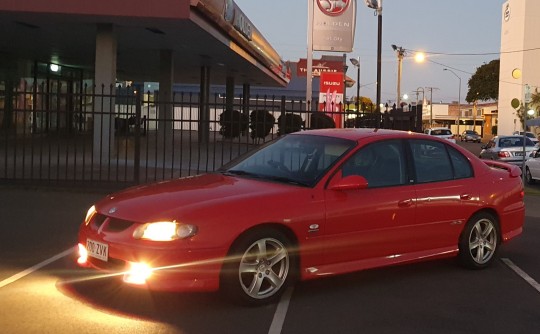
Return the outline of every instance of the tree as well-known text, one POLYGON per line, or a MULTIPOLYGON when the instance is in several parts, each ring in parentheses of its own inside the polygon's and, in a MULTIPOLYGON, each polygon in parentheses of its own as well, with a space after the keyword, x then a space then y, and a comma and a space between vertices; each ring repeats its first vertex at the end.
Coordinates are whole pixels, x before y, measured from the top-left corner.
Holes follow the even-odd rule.
POLYGON ((477 68, 476 72, 471 77, 468 82, 469 90, 466 97, 466 101, 469 103, 479 100, 485 101, 490 100, 498 100, 499 84, 499 76, 500 60, 496 59, 477 68))
POLYGON ((534 93, 531 94, 531 100, 529 104, 530 107, 537 111, 540 111, 540 93, 536 87, 534 93))

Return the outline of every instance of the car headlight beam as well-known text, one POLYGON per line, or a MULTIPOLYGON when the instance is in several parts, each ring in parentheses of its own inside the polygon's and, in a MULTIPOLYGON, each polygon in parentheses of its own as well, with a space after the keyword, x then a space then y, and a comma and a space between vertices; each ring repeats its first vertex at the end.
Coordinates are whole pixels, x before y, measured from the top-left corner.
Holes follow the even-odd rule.
POLYGON ((169 241, 177 239, 182 239, 190 237, 196 234, 197 230, 196 226, 187 224, 181 224, 174 221, 172 222, 156 222, 144 224, 136 228, 136 229, 133 233, 133 237, 136 239, 142 239, 156 241, 169 241))

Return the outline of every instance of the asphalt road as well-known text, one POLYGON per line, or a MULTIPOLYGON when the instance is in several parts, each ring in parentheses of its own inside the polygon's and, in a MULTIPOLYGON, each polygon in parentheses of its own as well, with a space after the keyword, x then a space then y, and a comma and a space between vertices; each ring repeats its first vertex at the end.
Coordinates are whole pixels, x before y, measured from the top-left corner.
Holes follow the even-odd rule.
POLYGON ((288 303, 249 308, 232 305, 215 293, 184 294, 180 293, 153 293, 124 286, 110 278, 95 277, 96 272, 76 267, 74 251, 78 227, 88 207, 105 194, 53 190, 0 187, 0 333, 259 333, 537 333, 540 326, 540 253, 537 248, 540 237, 540 196, 526 196, 526 220, 523 235, 502 247, 498 260, 487 270, 475 271, 463 269, 452 259, 372 270, 297 284, 290 291, 288 303))

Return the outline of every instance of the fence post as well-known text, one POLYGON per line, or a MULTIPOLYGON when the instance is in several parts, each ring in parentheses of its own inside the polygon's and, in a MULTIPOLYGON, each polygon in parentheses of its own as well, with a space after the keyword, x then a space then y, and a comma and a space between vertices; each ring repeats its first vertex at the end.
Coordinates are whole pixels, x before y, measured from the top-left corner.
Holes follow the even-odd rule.
POLYGON ((141 131, 140 127, 142 123, 141 114, 142 103, 141 98, 142 93, 144 88, 136 89, 135 96, 135 110, 136 114, 135 116, 136 120, 135 125, 135 136, 134 159, 134 181, 138 184, 140 181, 140 143, 141 131))

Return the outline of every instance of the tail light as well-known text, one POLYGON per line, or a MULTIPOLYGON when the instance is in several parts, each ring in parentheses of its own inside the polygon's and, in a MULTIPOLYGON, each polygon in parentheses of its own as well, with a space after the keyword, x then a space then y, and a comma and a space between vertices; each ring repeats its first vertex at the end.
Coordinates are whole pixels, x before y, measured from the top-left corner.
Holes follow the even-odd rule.
POLYGON ((507 151, 499 151, 498 153, 498 157, 501 158, 506 158, 511 157, 510 153, 507 151))

